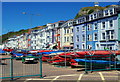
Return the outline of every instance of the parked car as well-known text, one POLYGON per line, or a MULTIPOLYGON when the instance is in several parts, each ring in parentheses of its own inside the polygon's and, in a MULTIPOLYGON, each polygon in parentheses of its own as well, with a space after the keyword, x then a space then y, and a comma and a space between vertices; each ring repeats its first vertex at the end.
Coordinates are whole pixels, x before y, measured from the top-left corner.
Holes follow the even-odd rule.
POLYGON ((23 64, 28 63, 38 63, 39 58, 33 58, 36 57, 32 54, 26 54, 28 55, 24 56, 26 58, 22 58, 22 63, 25 63, 23 64))

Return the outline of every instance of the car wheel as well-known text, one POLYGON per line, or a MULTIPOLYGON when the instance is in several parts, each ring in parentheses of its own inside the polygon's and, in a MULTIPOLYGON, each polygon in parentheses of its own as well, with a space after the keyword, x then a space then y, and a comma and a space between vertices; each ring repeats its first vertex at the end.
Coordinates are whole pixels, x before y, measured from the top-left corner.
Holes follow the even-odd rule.
POLYGON ((24 64, 26 64, 26 62, 21 62, 24 64))
POLYGON ((71 68, 75 68, 75 66, 71 66, 71 68))

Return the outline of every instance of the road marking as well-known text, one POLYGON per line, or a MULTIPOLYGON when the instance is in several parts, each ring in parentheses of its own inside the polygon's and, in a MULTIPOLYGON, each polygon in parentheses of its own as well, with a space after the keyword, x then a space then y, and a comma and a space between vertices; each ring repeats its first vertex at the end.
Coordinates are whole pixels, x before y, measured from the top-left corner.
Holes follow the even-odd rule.
POLYGON ((116 71, 119 73, 120 73, 120 71, 116 71))
POLYGON ((101 72, 104 73, 113 73, 111 74, 115 73, 114 74, 120 73, 119 71, 114 71, 108 72, 110 71, 106 72, 101 72))
POLYGON ((53 80, 51 79, 27 79, 30 80, 53 80))
POLYGON ((80 81, 82 78, 83 74, 80 74, 78 79, 77 82, 81 82, 80 81))
POLYGON ((57 77, 55 76, 50 76, 46 77, 43 78, 46 78, 57 77))
MULTIPOLYGON (((101 77, 99 76, 83 76, 87 78, 88 77, 101 77)), ((106 77, 119 77, 117 76, 103 76, 106 77)))
POLYGON ((111 72, 109 73, 105 72, 101 72, 104 74, 112 74, 110 73, 115 74, 117 74, 117 72, 111 72))
POLYGON ((60 76, 56 76, 55 78, 50 81, 51 82, 52 82, 58 79, 60 76))
POLYGON ((49 80, 49 81, 53 79, 27 79, 23 82, 26 82, 32 80, 49 80))
POLYGON ((26 82, 30 80, 33 80, 31 79, 27 79, 23 82, 26 82))
POLYGON ((102 80, 104 81, 102 82, 105 82, 105 79, 102 73, 100 72, 99 73, 100 75, 102 80))
POLYGON ((74 76, 79 74, 72 74, 70 75, 58 75, 61 76, 74 76))
MULTIPOLYGON (((60 77, 63 76, 74 76, 79 74, 71 74, 69 75, 59 75, 60 77)), ((55 77, 57 76, 55 76, 49 76, 47 77, 44 78, 55 77)))

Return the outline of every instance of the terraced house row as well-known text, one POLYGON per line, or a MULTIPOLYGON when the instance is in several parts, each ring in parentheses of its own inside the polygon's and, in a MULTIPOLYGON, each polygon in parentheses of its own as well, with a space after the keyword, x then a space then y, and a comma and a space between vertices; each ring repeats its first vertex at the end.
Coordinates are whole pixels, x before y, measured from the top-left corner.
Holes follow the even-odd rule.
POLYGON ((91 14, 82 16, 76 19, 73 19, 65 21, 60 21, 53 23, 48 23, 47 26, 41 29, 35 30, 30 31, 29 33, 23 34, 22 35, 7 39, 9 40, 5 44, 6 47, 11 47, 25 49, 47 49, 82 49, 101 50, 107 49, 114 50, 119 50, 120 48, 120 7, 112 5, 106 9, 97 11, 92 13, 91 14))

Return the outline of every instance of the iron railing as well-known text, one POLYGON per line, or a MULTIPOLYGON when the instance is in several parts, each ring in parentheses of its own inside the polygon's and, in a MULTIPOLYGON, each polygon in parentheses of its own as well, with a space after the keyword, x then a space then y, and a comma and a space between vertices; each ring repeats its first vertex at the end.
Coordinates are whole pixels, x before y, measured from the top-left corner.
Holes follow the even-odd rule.
POLYGON ((0 79, 5 79, 10 78, 10 80, 13 80, 14 78, 23 77, 40 76, 38 77, 42 78, 42 55, 38 56, 40 57, 31 56, 33 57, 11 57, 13 56, 6 58, 0 58, 0 64, 2 69, 2 73, 0 79), (25 60, 27 58, 32 58, 37 59, 37 62, 28 63, 30 62, 27 63, 29 64, 23 64, 22 62, 23 58, 25 60))

